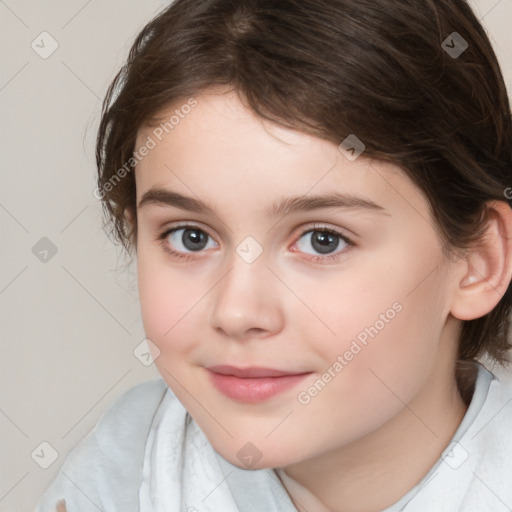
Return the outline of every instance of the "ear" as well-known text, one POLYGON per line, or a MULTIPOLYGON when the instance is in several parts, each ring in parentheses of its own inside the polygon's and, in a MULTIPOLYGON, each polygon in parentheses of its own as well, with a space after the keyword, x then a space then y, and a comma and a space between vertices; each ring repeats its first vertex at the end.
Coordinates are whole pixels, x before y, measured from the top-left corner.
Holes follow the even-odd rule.
POLYGON ((126 208, 123 213, 125 220, 130 226, 134 226, 135 222, 134 214, 131 209, 127 208, 126 208))
POLYGON ((123 212, 125 220, 131 224, 133 224, 134 219, 134 215, 131 209, 129 208, 125 208, 124 212, 123 212))
POLYGON ((136 226, 136 214, 130 208, 126 208, 123 213, 124 219, 126 223, 127 227, 129 227, 130 233, 131 242, 133 250, 137 253, 137 235, 132 232, 136 226))
POLYGON ((454 293, 451 314, 461 320, 470 320, 479 318, 490 312, 499 302, 509 286, 512 275, 512 210, 508 203, 501 201, 491 201, 487 203, 488 215, 488 220, 483 238, 477 245, 468 250, 463 260, 461 276, 457 283, 457 288, 454 293))

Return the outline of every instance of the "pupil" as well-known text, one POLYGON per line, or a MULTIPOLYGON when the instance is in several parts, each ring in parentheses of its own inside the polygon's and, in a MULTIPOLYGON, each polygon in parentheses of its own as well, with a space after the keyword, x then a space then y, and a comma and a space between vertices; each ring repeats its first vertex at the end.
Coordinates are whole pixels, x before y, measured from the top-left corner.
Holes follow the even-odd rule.
POLYGON ((185 247, 190 250, 195 251, 202 249, 205 245, 206 237, 205 233, 195 229, 187 229, 183 231, 182 241, 185 247))
POLYGON ((315 231, 312 237, 312 244, 315 249, 316 250, 321 253, 326 254, 334 250, 338 247, 339 243, 338 237, 332 234, 327 232, 315 231))

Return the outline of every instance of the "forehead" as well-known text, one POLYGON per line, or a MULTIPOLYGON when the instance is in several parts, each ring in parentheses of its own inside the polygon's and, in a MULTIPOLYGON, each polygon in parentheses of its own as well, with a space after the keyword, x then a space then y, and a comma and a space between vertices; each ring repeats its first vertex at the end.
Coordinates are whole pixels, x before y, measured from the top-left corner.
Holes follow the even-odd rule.
POLYGON ((187 194, 249 207, 251 197, 257 196, 259 203, 266 200, 273 203, 277 197, 338 192, 342 193, 364 195, 391 210, 410 209, 415 202, 416 208, 425 209, 426 201, 421 192, 397 166, 362 157, 350 162, 340 151, 338 145, 302 132, 277 125, 259 117, 246 107, 235 92, 202 94, 194 98, 194 108, 183 108, 187 101, 177 102, 158 113, 158 119, 153 119, 151 125, 142 127, 138 133, 136 149, 146 146, 153 147, 137 165, 136 174, 138 199, 155 185, 187 194))
POLYGON ((213 90, 190 99, 177 101, 161 110, 138 130, 136 146, 141 146, 150 137, 165 144, 172 139, 177 145, 185 142, 188 147, 204 145, 214 140, 217 145, 220 139, 230 143, 235 142, 239 146, 245 143, 253 147, 265 139, 265 147, 271 143, 270 138, 274 139, 273 150, 283 152, 286 145, 290 151, 296 151, 304 147, 317 148, 320 153, 333 152, 333 144, 298 130, 292 130, 271 122, 258 116, 244 104, 236 92, 230 90, 219 92, 213 90))

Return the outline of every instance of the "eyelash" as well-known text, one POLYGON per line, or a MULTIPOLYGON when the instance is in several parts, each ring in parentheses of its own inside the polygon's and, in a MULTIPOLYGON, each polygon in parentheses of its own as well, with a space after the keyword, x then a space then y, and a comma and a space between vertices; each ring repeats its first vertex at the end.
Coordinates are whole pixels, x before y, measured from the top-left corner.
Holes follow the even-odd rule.
MULTIPOLYGON (((322 225, 313 225, 302 231, 299 235, 297 239, 298 240, 308 233, 318 231, 323 233, 327 233, 340 238, 343 242, 347 244, 347 248, 341 251, 331 255, 321 256, 309 256, 308 261, 325 263, 330 261, 337 260, 353 247, 355 244, 352 240, 338 231, 322 225)), ((187 224, 182 224, 166 230, 159 234, 157 239, 160 243, 165 251, 174 258, 180 261, 188 261, 193 258, 192 253, 181 253, 170 248, 166 241, 168 236, 175 231, 188 228, 201 231, 211 238, 208 233, 198 226, 187 224)))

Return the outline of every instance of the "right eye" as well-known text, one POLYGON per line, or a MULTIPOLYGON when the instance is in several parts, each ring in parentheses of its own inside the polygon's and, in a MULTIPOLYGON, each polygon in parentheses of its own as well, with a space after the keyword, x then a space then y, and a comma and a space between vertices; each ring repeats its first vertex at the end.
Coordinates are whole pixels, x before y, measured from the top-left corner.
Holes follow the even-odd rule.
MULTIPOLYGON (((206 232, 195 226, 187 225, 169 229, 160 234, 158 238, 162 243, 165 250, 174 256, 182 258, 189 258, 188 255, 199 252, 208 247, 208 239, 211 238, 206 232)), ((219 246, 212 240, 213 244, 211 247, 219 246)))

